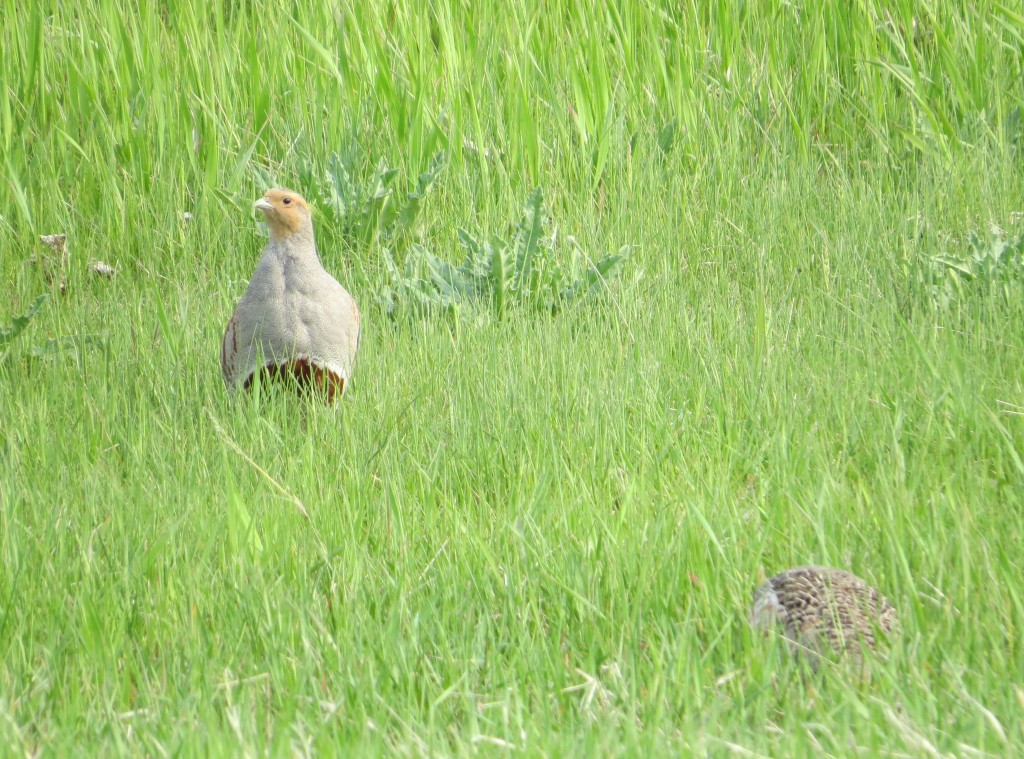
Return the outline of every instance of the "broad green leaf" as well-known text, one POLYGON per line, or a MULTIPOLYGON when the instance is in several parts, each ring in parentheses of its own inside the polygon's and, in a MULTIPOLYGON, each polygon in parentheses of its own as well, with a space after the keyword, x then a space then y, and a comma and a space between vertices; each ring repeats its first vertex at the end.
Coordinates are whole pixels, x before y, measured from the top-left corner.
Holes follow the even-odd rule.
POLYGON ((492 301, 499 318, 504 312, 507 292, 509 288, 509 280, 510 276, 507 245, 495 237, 486 247, 489 253, 490 266, 489 273, 492 301))
POLYGON ((572 299, 588 292, 600 289, 617 276, 623 264, 628 257, 629 246, 623 246, 617 253, 606 256, 595 263, 587 270, 582 278, 562 292, 562 299, 572 299))
POLYGON ((15 338, 27 327, 29 323, 37 314, 48 295, 44 293, 38 296, 33 302, 25 313, 13 318, 9 328, 0 327, 0 346, 7 344, 15 338))
POLYGON ((418 218, 423 201, 432 189, 438 177, 445 167, 445 153, 441 151, 435 155, 428 170, 420 175, 416 190, 409 194, 405 205, 399 214, 397 220, 397 225, 404 231, 412 228, 418 218))
POLYGON ((524 215, 517 227, 512 239, 512 255, 515 266, 515 285, 525 293, 535 297, 537 292, 536 283, 537 279, 534 267, 534 260, 537 254, 543 233, 543 198, 541 190, 538 186, 529 196, 524 207, 524 215))
POLYGON ((974 276, 971 266, 964 261, 947 256, 935 256, 932 260, 970 278, 974 276))

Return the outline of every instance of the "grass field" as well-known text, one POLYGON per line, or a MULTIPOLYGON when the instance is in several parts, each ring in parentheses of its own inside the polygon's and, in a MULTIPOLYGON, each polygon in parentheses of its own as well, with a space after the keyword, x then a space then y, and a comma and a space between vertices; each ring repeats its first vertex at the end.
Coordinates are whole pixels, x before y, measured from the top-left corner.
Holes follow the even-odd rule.
POLYGON ((49 295, 22 333, 0 346, 0 744, 3 755, 400 755, 1021 756, 1024 740, 1024 274, 1012 261, 938 299, 926 273, 935 256, 961 256, 996 223, 1009 241, 1024 231, 1024 12, 1018 2, 626 3, 327 3, 86 0, 82 3, 5 3, 0 18, 0 328, 49 295), (336 152, 364 184, 380 162, 397 169, 393 196, 404 197, 440 150, 448 162, 422 207, 414 237, 442 259, 458 260, 457 229, 504 235, 533 187, 543 188, 552 228, 595 257, 630 246, 630 257, 605 293, 573 302, 553 317, 528 309, 391 320, 375 297, 388 285, 385 238, 354 239, 317 206, 322 259, 363 305, 364 330, 354 382, 337 411, 309 408, 286 396, 228 398, 219 372, 219 337, 264 245, 251 204, 273 180, 314 198, 336 152), (809 678, 776 638, 756 635, 745 622, 753 588, 767 575, 804 562, 848 567, 882 589, 900 612, 904 630, 866 683, 837 665, 809 678), (38 235, 67 233, 69 260, 62 274, 24 263, 47 252, 38 235), (118 268, 112 281, 87 271, 94 258, 118 268))

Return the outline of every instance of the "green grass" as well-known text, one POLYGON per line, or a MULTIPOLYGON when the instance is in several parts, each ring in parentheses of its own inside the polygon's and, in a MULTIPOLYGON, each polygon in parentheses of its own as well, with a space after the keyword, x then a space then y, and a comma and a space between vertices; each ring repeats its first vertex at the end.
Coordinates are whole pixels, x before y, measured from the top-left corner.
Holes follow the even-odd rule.
POLYGON ((500 755, 1008 755, 1024 749, 1024 286, 972 291, 948 308, 936 308, 913 274, 927 257, 964 251, 966 237, 1024 212, 1024 21, 1019 3, 864 2, 707 4, 610 3, 482 4, 150 3, 4 3, 0 28, 0 328, 50 292, 38 315, 0 351, 0 746, 13 755, 469 754, 500 755), (595 256, 635 246, 612 291, 551 316, 512 311, 502 319, 389 321, 373 297, 387 282, 380 244, 354 245, 318 215, 323 260, 364 306, 364 333, 354 383, 338 411, 309 410, 286 396, 229 400, 219 374, 219 338, 263 245, 250 206, 272 179, 312 194, 301 178, 326 175, 332 151, 347 157, 364 181, 381 159, 399 169, 398 191, 407 192, 442 148, 450 163, 422 207, 418 237, 436 256, 459 259, 458 227, 503 235, 532 188, 541 186, 555 226, 595 256), (899 610, 905 631, 868 684, 834 667, 812 680, 744 622, 753 588, 765 574, 812 561, 850 568, 881 588, 899 610), (24 260, 43 252, 38 235, 67 232, 70 256, 65 294, 24 260), (86 271, 92 258, 120 269, 111 282, 86 271))

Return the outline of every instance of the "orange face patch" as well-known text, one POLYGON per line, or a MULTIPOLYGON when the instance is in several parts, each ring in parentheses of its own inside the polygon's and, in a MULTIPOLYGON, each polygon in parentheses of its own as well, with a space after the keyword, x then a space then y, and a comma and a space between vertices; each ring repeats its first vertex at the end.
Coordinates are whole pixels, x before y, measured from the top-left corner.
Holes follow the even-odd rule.
POLYGON ((281 188, 274 188, 267 191, 261 199, 257 202, 256 207, 263 213, 273 237, 286 237, 297 233, 311 224, 311 212, 305 199, 300 195, 292 190, 281 188))
POLYGON ((291 208, 301 207, 308 210, 308 205, 305 199, 300 195, 292 190, 284 188, 272 188, 265 193, 264 198, 269 201, 278 210, 285 211, 291 208))

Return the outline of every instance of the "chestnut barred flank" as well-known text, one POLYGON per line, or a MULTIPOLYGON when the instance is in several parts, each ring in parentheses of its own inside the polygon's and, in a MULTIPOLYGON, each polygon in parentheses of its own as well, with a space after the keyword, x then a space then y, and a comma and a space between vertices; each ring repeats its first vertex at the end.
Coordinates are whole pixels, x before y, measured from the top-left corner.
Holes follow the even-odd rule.
POLYGON ((290 383, 302 395, 313 392, 322 394, 330 404, 344 393, 345 378, 304 358, 299 358, 279 364, 269 363, 249 376, 242 384, 243 389, 248 390, 259 375, 260 383, 277 382, 290 383))

